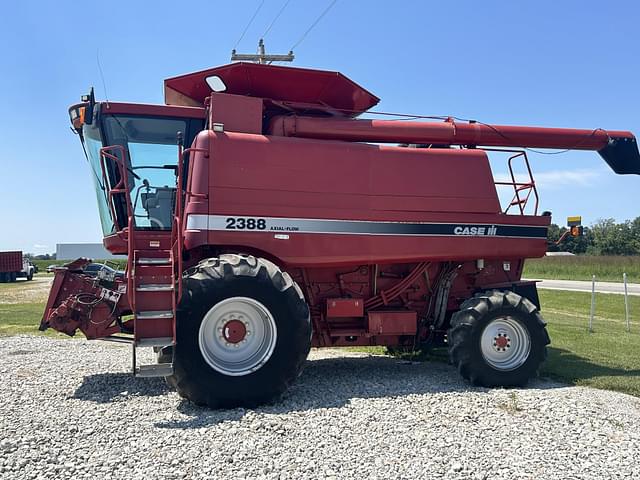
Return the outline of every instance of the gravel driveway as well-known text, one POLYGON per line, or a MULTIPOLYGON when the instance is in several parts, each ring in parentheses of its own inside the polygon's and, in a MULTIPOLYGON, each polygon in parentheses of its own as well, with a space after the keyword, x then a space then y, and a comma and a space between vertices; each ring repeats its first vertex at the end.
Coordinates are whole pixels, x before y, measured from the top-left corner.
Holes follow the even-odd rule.
POLYGON ((640 478, 640 400, 626 395, 538 381, 527 390, 491 390, 468 387, 447 364, 406 364, 392 358, 327 350, 313 351, 303 375, 280 404, 252 410, 209 411, 184 402, 159 379, 135 379, 128 374, 129 348, 105 343, 32 337, 0 337, 2 391, 0 401, 0 477, 10 479, 54 478, 58 479, 261 478, 338 478, 556 479, 640 478))

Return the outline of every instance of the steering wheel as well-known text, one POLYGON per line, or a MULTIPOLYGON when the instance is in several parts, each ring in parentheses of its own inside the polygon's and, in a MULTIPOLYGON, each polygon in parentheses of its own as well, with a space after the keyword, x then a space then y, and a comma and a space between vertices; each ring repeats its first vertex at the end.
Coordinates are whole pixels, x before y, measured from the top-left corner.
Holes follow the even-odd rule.
POLYGON ((165 227, 162 222, 161 222, 157 219, 153 217, 149 216, 148 219, 152 225, 153 224, 155 223, 160 229, 165 229, 165 227))

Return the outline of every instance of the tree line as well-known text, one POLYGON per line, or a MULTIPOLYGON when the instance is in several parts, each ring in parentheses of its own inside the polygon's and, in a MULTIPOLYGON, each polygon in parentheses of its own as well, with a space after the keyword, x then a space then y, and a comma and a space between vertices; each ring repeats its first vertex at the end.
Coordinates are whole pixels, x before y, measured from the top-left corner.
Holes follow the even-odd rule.
POLYGON ((640 255, 640 216, 632 220, 628 220, 617 224, 614 218, 600 219, 588 227, 584 226, 584 235, 580 237, 568 237, 558 245, 554 244, 569 228, 551 224, 548 231, 548 238, 551 243, 548 249, 550 251, 564 251, 576 254, 599 255, 640 255))

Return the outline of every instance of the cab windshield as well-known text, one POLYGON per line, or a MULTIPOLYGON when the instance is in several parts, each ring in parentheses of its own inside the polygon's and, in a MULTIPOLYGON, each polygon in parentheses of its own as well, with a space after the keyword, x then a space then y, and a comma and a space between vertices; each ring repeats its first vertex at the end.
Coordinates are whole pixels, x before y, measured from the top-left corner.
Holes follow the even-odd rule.
POLYGON ((175 198, 178 154, 177 133, 186 131, 186 120, 161 118, 150 118, 122 115, 122 116, 103 116, 103 128, 105 135, 105 145, 122 145, 126 152, 130 194, 137 229, 171 230, 175 198))
POLYGON ((102 230, 105 237, 115 233, 116 230, 115 225, 110 213, 108 203, 108 190, 102 175, 100 161, 100 149, 103 147, 100 132, 97 125, 87 125, 85 124, 82 129, 82 137, 85 151, 92 173, 93 180, 96 192, 98 207, 102 230))
MULTIPOLYGON (((124 147, 129 181, 128 189, 131 199, 136 228, 147 230, 171 230, 175 199, 178 153, 178 132, 187 132, 189 119, 176 119, 164 117, 147 117, 128 115, 103 115, 101 121, 83 127, 82 135, 87 156, 93 173, 103 234, 107 237, 126 226, 128 214, 124 197, 120 195, 113 196, 113 204, 110 209, 108 193, 119 181, 120 175, 118 170, 110 159, 105 162, 107 179, 103 177, 100 159, 100 149, 104 146, 113 146, 118 145, 124 147)), ((109 153, 120 157, 121 153, 115 149, 109 153)))

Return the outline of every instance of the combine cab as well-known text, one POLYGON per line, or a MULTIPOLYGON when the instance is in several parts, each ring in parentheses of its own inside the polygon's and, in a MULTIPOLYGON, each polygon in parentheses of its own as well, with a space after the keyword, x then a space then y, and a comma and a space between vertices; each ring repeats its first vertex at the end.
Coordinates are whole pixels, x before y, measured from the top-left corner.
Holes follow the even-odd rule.
POLYGON ((81 272, 88 260, 80 259, 57 271, 41 325, 72 335, 79 329, 87 337, 132 342, 134 375, 165 376, 184 398, 212 407, 251 406, 277 398, 299 375, 310 347, 384 345, 397 349, 447 344, 453 364, 473 384, 492 386, 524 385, 543 362, 549 340, 541 314, 535 283, 520 280, 525 259, 545 255, 550 214, 538 212, 538 195, 524 147, 596 150, 617 174, 640 174, 640 158, 634 136, 630 132, 497 126, 446 119, 429 122, 364 120, 357 118, 378 103, 378 98, 339 73, 267 65, 238 63, 165 80, 165 105, 96 103, 92 93, 70 109, 71 121, 84 146, 91 167, 106 246, 112 253, 128 255, 126 277, 89 277, 81 272), (487 155, 497 149, 507 153, 511 182, 495 182, 487 155), (138 366, 134 355, 138 347, 155 347, 159 363, 138 366), (501 207, 495 186, 512 189, 513 199, 501 207), (526 173, 524 180, 513 173, 518 162, 526 173))

